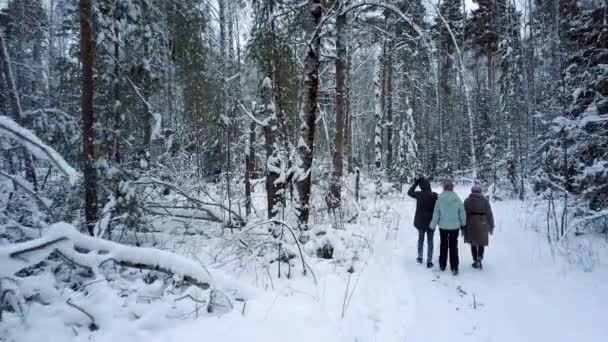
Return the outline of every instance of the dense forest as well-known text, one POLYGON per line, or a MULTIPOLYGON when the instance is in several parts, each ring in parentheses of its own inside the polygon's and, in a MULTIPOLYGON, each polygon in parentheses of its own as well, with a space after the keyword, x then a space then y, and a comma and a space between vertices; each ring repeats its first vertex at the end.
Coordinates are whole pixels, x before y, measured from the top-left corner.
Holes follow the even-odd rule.
MULTIPOLYGON (((164 250, 162 255, 138 254, 138 248, 156 248, 142 234, 164 233, 162 221, 183 222, 184 232, 193 227, 217 226, 225 240, 236 241, 251 233, 265 236, 269 245, 240 247, 278 252, 276 264, 310 273, 307 257, 333 258, 336 246, 319 240, 330 232, 317 227, 327 219, 337 231, 361 218, 359 200, 368 184, 379 199, 424 175, 436 181, 478 182, 493 201, 516 200, 548 204, 545 214, 548 239, 559 240, 569 235, 606 233, 608 216, 608 3, 604 0, 377 0, 0 0, 0 249, 0 263, 10 259, 13 265, 0 273, 0 289, 11 288, 13 274, 68 265, 81 272, 69 280, 88 278, 83 268, 95 273, 104 249, 120 267, 184 275, 183 282, 204 289, 216 286, 195 264, 164 250), (19 256, 42 250, 46 255, 24 259, 19 256), (41 234, 58 225, 55 233, 41 234), (94 256, 86 250, 101 250, 94 256)), ((0 296, 0 313, 32 300, 12 293, 0 296)), ((209 300, 209 310, 221 308, 216 297, 209 300)), ((227 295, 225 300, 239 300, 238 296, 227 295)))

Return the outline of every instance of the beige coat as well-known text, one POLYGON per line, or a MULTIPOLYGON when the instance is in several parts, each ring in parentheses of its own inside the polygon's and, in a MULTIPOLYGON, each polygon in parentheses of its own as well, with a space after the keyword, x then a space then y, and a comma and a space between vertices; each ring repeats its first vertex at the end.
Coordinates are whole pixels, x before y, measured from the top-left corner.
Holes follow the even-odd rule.
POLYGON ((464 238, 467 243, 476 246, 488 246, 489 238, 488 234, 493 233, 494 227, 494 222, 492 210, 489 201, 481 194, 471 193, 468 198, 464 201, 464 205, 466 214, 466 229, 464 238))

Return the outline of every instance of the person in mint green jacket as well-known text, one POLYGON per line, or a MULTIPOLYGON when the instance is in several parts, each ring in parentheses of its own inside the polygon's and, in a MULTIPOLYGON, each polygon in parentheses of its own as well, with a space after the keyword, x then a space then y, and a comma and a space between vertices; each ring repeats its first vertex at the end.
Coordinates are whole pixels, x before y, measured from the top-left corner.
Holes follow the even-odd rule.
POLYGON ((464 230, 466 223, 466 216, 463 202, 453 190, 454 186, 452 181, 445 181, 443 184, 443 191, 439 196, 434 209, 430 228, 435 229, 438 225, 440 232, 440 249, 439 262, 440 270, 444 271, 447 265, 448 252, 449 256, 450 267, 454 275, 458 274, 459 259, 458 252, 458 242, 459 230, 464 230))

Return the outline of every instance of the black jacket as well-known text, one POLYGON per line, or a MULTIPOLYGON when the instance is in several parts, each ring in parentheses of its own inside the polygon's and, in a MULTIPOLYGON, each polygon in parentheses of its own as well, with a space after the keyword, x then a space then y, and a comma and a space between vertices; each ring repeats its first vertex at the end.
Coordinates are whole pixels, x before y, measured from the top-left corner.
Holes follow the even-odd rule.
POLYGON ((436 201, 438 197, 437 193, 433 192, 429 189, 424 191, 414 191, 418 184, 416 182, 408 191, 408 195, 416 200, 416 210, 414 220, 414 226, 420 230, 429 229, 436 201))

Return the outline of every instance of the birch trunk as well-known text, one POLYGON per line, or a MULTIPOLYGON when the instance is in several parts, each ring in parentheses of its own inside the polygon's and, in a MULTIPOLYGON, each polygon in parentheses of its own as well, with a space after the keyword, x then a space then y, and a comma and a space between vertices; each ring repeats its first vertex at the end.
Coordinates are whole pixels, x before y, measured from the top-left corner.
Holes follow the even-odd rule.
POLYGON ((375 128, 374 144, 375 164, 375 180, 376 194, 380 196, 382 189, 381 190, 382 158, 382 118, 381 95, 381 86, 377 78, 374 83, 375 91, 375 106, 374 112, 376 125, 375 128))

